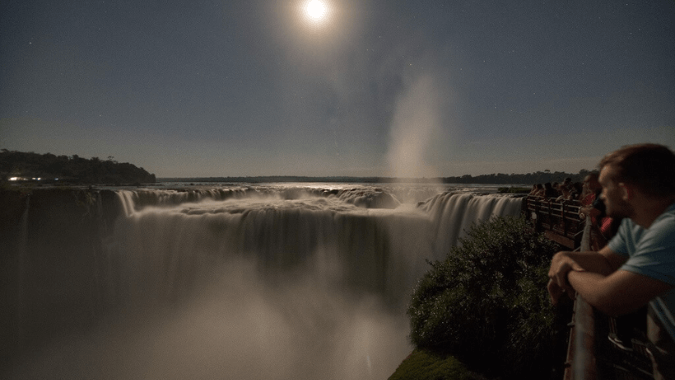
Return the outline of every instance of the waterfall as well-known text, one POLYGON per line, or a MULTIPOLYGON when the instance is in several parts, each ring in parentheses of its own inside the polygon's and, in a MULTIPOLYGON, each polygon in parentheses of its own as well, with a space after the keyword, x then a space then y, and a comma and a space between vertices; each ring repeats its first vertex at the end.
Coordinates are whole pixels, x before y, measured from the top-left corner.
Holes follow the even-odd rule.
POLYGON ((114 229, 115 249, 107 253, 126 266, 122 287, 137 289, 140 281, 150 294, 161 293, 172 294, 186 290, 183 284, 217 260, 247 258, 255 261, 260 270, 268 276, 279 271, 304 270, 318 271, 318 278, 332 278, 331 268, 340 267, 340 286, 353 286, 383 295, 388 301, 405 303, 408 291, 427 268, 425 259, 442 259, 473 224, 494 216, 517 216, 520 212, 521 200, 513 197, 464 193, 445 193, 434 196, 417 207, 400 205, 391 194, 381 198, 394 199, 395 209, 377 209, 358 207, 364 203, 379 204, 383 202, 361 202, 384 192, 365 189, 334 192, 325 197, 307 192, 289 198, 287 189, 277 193, 256 191, 253 197, 239 191, 237 198, 225 193, 203 193, 193 196, 172 192, 145 192, 118 191, 118 199, 125 216, 119 219, 114 229), (191 198, 193 202, 179 202, 191 198))
POLYGON ((185 282, 191 283, 194 277, 218 261, 240 259, 253 260, 260 271, 268 277, 292 271, 310 271, 323 280, 333 278, 339 273, 338 286, 354 287, 383 295, 390 301, 402 301, 406 290, 413 286, 419 272, 410 268, 426 266, 423 258, 432 255, 431 221, 422 210, 375 210, 357 206, 373 198, 372 194, 354 195, 354 191, 336 193, 328 197, 310 196, 288 199, 277 194, 224 200, 210 198, 206 201, 174 205, 174 200, 160 194, 151 201, 131 191, 119 191, 119 202, 126 216, 116 222, 113 240, 115 244, 109 254, 124 265, 122 284, 113 286, 131 289, 145 288, 143 294, 174 294, 185 290, 185 282))
MULTIPOLYGON (((55 345, 42 358, 18 367, 13 378, 43 377, 96 378, 106 371, 107 378, 121 378, 362 379, 387 378, 411 349, 407 340, 408 322, 405 312, 410 293, 418 280, 429 268, 426 259, 442 259, 472 223, 497 215, 519 215, 520 199, 502 196, 461 193, 439 193, 418 204, 411 193, 370 186, 315 187, 271 186, 235 186, 221 189, 175 190, 115 190, 116 218, 113 225, 98 228, 100 243, 94 251, 92 284, 101 289, 93 301, 105 305, 105 313, 95 329, 62 345, 55 345), (55 358, 62 358, 58 371, 54 372, 55 358)), ((97 202, 98 215, 107 209, 97 202)))
POLYGON ((433 197, 419 206, 431 215, 434 221, 433 226, 435 233, 436 259, 442 259, 459 240, 464 237, 472 225, 496 216, 518 216, 521 210, 522 198, 496 195, 478 195, 470 193, 457 193, 447 192, 433 197))

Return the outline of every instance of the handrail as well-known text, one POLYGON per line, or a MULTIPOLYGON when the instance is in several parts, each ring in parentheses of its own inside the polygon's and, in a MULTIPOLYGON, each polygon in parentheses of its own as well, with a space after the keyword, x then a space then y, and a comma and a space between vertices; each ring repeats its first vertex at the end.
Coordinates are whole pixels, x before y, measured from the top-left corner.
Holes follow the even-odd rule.
MULTIPOLYGON (((568 248, 576 250, 589 251, 591 246, 591 220, 588 215, 583 219, 579 217, 579 210, 581 206, 577 201, 557 202, 550 199, 529 196, 524 199, 522 210, 527 220, 531 221, 534 229, 544 233, 546 237, 568 248)), ((596 380, 598 376, 595 351, 596 347, 596 325, 594 308, 581 297, 577 296, 574 303, 574 313, 571 325, 564 377, 565 380, 596 380)))
MULTIPOLYGON (((568 363, 571 363, 571 380, 593 380, 597 379, 597 372, 595 356, 595 317, 593 307, 589 304, 581 297, 577 295, 575 300, 573 326, 571 333, 571 349, 568 353, 568 363)), ((580 248, 583 252, 590 250, 590 232, 591 224, 588 216, 584 228, 580 248)), ((566 373, 565 379, 570 378, 566 373)))
MULTIPOLYGON (((574 303, 574 313, 570 335, 567 362, 570 366, 566 368, 564 378, 575 380, 592 380, 609 378, 632 379, 653 379, 652 373, 651 362, 646 351, 646 337, 640 335, 633 330, 628 330, 625 324, 622 331, 632 331, 633 336, 624 342, 632 348, 628 349, 622 346, 614 346, 607 338, 607 333, 617 334, 616 320, 599 312, 577 294, 574 303)), ((591 232, 592 224, 587 216, 580 247, 582 251, 591 250, 591 232)))

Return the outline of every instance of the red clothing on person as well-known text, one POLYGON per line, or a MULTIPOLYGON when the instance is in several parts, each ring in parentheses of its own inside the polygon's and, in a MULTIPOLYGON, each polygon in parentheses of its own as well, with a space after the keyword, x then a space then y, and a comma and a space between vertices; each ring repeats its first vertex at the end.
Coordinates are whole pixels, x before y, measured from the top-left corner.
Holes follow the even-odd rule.
POLYGON ((586 206, 590 205, 594 202, 596 195, 595 193, 591 193, 587 195, 586 195, 580 202, 582 206, 586 206))
POLYGON ((603 236, 608 237, 609 237, 611 233, 611 229, 612 219, 611 217, 605 217, 601 219, 600 226, 600 230, 603 236))

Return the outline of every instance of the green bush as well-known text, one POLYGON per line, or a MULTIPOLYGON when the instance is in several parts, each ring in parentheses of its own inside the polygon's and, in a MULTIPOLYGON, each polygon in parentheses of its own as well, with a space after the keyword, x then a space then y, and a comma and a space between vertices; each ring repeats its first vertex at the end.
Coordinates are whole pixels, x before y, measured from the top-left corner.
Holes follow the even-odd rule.
POLYGON ((472 368, 480 368, 483 373, 508 378, 545 377, 552 366, 556 330, 554 323, 555 312, 548 299, 546 288, 548 267, 552 256, 559 248, 556 244, 529 229, 525 220, 518 218, 494 218, 481 224, 473 226, 458 246, 454 247, 444 261, 430 262, 432 268, 416 286, 408 312, 411 323, 411 340, 417 347, 455 356, 472 368))

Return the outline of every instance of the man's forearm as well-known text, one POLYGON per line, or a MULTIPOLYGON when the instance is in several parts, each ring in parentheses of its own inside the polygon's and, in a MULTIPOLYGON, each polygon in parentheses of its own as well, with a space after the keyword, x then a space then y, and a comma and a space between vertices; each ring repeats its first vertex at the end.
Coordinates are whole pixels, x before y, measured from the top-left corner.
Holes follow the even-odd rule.
POLYGON ((551 280, 547 286, 549 292, 553 303, 556 303, 558 298, 562 292, 566 290, 571 292, 575 291, 568 281, 568 275, 570 271, 576 271, 586 273, 595 273, 605 277, 613 273, 625 262, 625 258, 612 252, 610 248, 606 246, 598 252, 592 251, 576 252, 566 251, 558 252, 553 256, 548 275, 551 280))
POLYGON ((587 302, 594 307, 608 314, 612 315, 614 311, 606 304, 611 298, 604 294, 604 289, 602 286, 602 282, 606 277, 605 275, 588 271, 570 271, 567 276, 569 283, 577 293, 580 296, 587 302))
POLYGON ((577 264, 587 272, 599 273, 604 275, 608 275, 616 270, 612 265, 605 255, 594 251, 585 251, 583 252, 566 252, 566 256, 573 260, 577 264))
POLYGON ((653 298, 670 290, 673 286, 658 280, 624 270, 620 270, 608 276, 597 273, 578 271, 572 271, 567 274, 567 279, 576 292, 591 305, 609 315, 620 315, 634 311, 648 303, 653 298))

